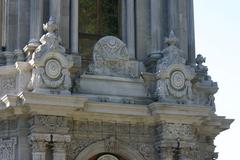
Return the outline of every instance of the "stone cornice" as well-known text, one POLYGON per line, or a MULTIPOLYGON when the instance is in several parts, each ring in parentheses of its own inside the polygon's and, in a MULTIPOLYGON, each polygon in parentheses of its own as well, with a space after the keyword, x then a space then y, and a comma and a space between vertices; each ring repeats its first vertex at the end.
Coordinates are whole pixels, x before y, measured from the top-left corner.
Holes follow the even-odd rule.
POLYGON ((208 107, 204 106, 188 105, 181 105, 162 103, 153 103, 149 105, 122 104, 118 103, 112 103, 89 101, 86 97, 79 95, 66 96, 58 95, 51 95, 28 92, 21 92, 18 96, 8 95, 4 96, 1 101, 5 103, 6 109, 1 111, 0 112, 5 113, 3 117, 9 116, 26 114, 35 115, 48 115, 63 116, 78 120, 84 119, 93 120, 97 119, 110 121, 138 123, 139 122, 149 124, 156 124, 162 121, 169 122, 190 124, 194 124, 197 126, 203 125, 210 126, 218 128, 216 132, 228 129, 230 125, 233 121, 232 119, 225 119, 225 117, 216 116, 212 110, 208 107))

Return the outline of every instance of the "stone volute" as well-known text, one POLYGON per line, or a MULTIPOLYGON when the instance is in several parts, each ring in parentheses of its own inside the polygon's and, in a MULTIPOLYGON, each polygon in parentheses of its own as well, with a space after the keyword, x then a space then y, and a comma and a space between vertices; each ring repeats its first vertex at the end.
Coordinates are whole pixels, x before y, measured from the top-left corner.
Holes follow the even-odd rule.
POLYGON ((61 39, 57 32, 58 28, 54 18, 52 16, 47 23, 43 25, 43 28, 47 33, 42 36, 40 40, 41 44, 35 51, 32 56, 29 62, 33 68, 31 80, 28 86, 28 88, 34 92, 52 93, 59 94, 70 94, 71 82, 70 74, 69 70, 73 65, 73 61, 70 55, 65 54, 65 48, 61 44, 61 39))

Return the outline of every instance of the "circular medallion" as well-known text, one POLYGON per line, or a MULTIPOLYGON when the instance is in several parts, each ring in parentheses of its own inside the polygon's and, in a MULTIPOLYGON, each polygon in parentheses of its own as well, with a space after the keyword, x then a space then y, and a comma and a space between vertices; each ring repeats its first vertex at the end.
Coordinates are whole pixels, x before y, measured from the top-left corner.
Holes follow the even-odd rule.
POLYGON ((185 78, 184 74, 180 71, 175 71, 171 74, 170 81, 171 85, 174 89, 179 90, 184 88, 185 84, 185 78))
POLYGON ((114 156, 109 154, 106 154, 101 156, 96 160, 120 160, 118 158, 114 156))
POLYGON ((46 64, 45 69, 46 74, 49 78, 54 79, 58 78, 61 74, 61 68, 62 68, 60 63, 58 63, 60 62, 54 59, 49 59, 51 60, 48 60, 46 64))

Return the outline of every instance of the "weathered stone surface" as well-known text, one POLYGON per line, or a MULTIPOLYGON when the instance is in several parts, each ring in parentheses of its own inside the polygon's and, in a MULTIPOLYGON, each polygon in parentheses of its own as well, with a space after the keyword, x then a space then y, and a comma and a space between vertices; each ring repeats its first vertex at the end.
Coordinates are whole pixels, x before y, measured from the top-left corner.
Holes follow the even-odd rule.
POLYGON ((44 25, 44 30, 48 32, 48 33, 42 36, 40 40, 41 44, 34 52, 32 58, 29 62, 33 67, 31 80, 28 86, 29 90, 36 92, 62 94, 70 94, 69 90, 72 86, 71 81, 69 69, 73 66, 73 61, 71 55, 66 55, 64 47, 60 45, 61 39, 57 33, 57 25, 54 18, 50 18, 49 22, 44 25))
POLYGON ((106 76, 124 77, 131 78, 138 78, 139 74, 139 63, 136 61, 130 61, 129 58, 129 54, 127 50, 126 46, 122 41, 115 37, 111 36, 106 36, 99 40, 95 45, 93 52, 93 64, 89 66, 89 74, 101 75, 106 76))
POLYGON ((165 102, 179 104, 193 104, 210 106, 214 111, 214 94, 218 91, 217 83, 212 81, 210 76, 207 73, 207 67, 201 64, 206 60, 200 55, 197 56, 196 61, 197 65, 195 66, 186 64, 186 60, 181 56, 183 51, 176 46, 178 40, 175 36, 173 32, 171 32, 168 38, 165 39, 165 42, 168 46, 163 50, 159 53, 155 59, 158 59, 156 65, 156 73, 141 73, 144 79, 150 96, 154 99, 156 99, 161 102, 165 102))

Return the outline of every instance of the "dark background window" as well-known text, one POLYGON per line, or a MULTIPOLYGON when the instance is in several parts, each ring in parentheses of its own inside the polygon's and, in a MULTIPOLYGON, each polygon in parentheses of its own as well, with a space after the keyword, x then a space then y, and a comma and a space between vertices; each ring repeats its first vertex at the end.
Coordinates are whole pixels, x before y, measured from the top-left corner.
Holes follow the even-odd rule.
POLYGON ((111 35, 119 37, 120 33, 120 0, 79 0, 79 45, 83 63, 83 65, 87 65, 92 58, 92 51, 95 43, 102 37, 107 35, 111 35))

